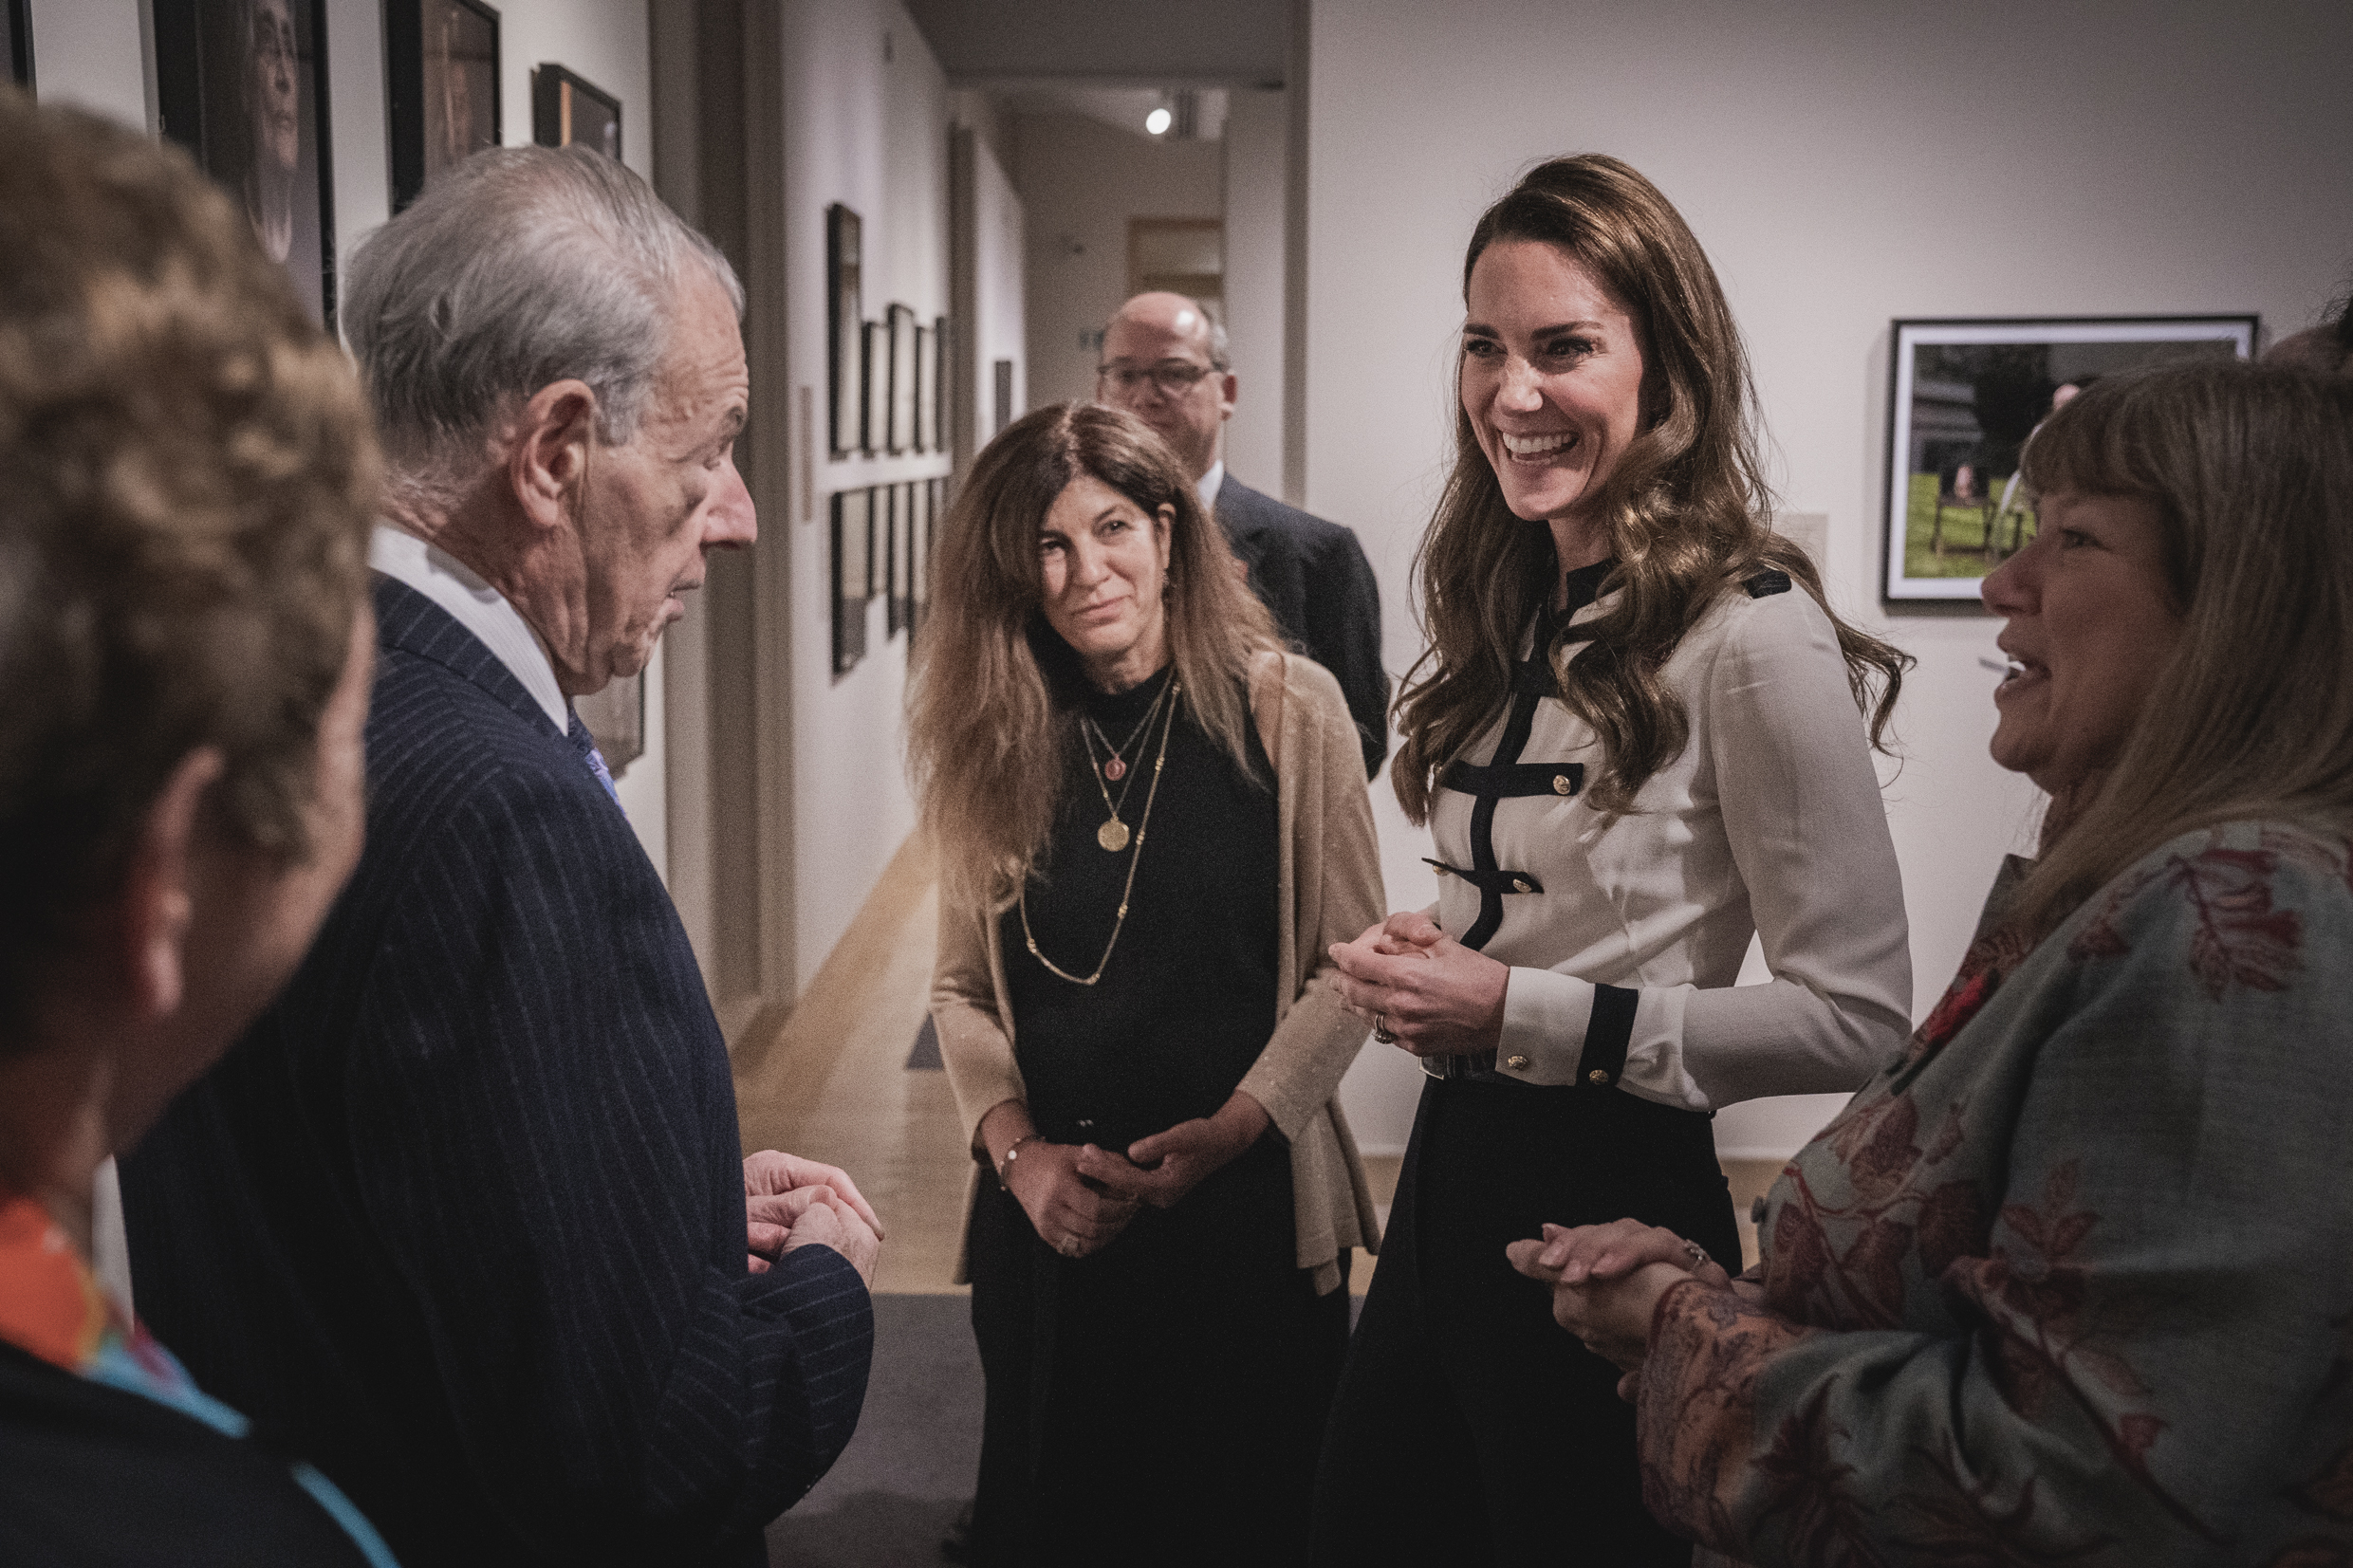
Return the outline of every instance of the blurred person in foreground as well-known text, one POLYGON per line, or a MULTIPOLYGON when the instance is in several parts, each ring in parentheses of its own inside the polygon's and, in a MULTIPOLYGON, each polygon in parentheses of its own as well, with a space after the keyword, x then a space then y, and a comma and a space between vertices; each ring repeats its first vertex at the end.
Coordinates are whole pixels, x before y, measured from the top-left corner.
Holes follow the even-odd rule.
POLYGON ((1231 473, 1225 464, 1226 429, 1241 388, 1232 364, 1226 329, 1196 300, 1163 290, 1129 298, 1105 325, 1096 400, 1134 415, 1166 440, 1244 566, 1251 588, 1273 617, 1280 636, 1330 672, 1338 681, 1356 725, 1367 778, 1377 773, 1387 752, 1389 680, 1381 663, 1379 588, 1370 564, 1354 531, 1253 490, 1231 473))
POLYGON ((753 507, 731 457, 749 395, 736 284, 723 258, 620 163, 581 148, 495 150, 448 174, 359 249, 343 316, 385 441, 390 482, 370 548, 380 654, 368 729, 368 849, 288 991, 123 1168, 125 1212, 140 1304, 204 1379, 298 1443, 365 1508, 409 1564, 764 1562, 763 1527, 822 1476, 854 1429, 868 1372, 876 1222, 847 1176, 771 1151, 742 1157, 728 1055, 684 932, 570 700, 643 668, 713 550, 753 541, 753 507))
POLYGON ((1350 1249, 1378 1245, 1371 1195, 1335 1094, 1365 1034, 1332 993, 1327 948, 1379 913, 1380 883, 1359 742, 1335 679, 1316 662, 1286 652, 1171 451, 1137 418, 1101 406, 1061 404, 1029 414, 984 448, 946 524, 910 698, 910 743, 924 820, 943 861, 940 940, 931 1009, 973 1158, 965 1256, 988 1400, 970 1560, 991 1564, 1296 1564, 1304 1551, 1317 1444, 1347 1343, 1350 1249))
POLYGON ((1766 1202, 1761 1266, 1740 1282, 1690 1263, 1677 1236, 1631 1223, 1548 1233, 1511 1247, 1522 1271, 1552 1282, 1559 1321, 1621 1366, 1638 1409, 1645 1500, 1663 1522, 1711 1549, 1759 1564, 2003 1561, 2140 1568, 2220 1562, 2309 1568, 2353 1556, 2353 381, 2233 360, 2107 376, 2041 427, 2023 460, 2041 515, 2036 540, 1984 581, 2009 659, 1992 755, 2049 793, 2039 858, 2006 863, 1956 979, 1905 1049, 1790 1163, 1766 1202))
POLYGON ((255 1438, 248 1416, 206 1392, 92 1277, 93 1179, 103 1157, 137 1142, 175 1095, 211 1064, 291 972, 361 849, 361 739, 375 640, 365 597, 365 540, 380 468, 363 399, 342 351, 315 327, 238 210, 181 155, 124 128, 0 87, 0 1561, 80 1564, 390 1564, 378 1535, 324 1476, 255 1438))
POLYGON ((1464 255, 1454 469, 1421 546, 1419 577, 1432 644, 1406 685, 1391 782, 1409 820, 1429 824, 1441 874, 1435 906, 1393 915, 1333 951, 1345 1001, 1426 1073, 1382 1257, 1354 1337, 1318 1480, 1316 1562, 1672 1565, 1690 1554, 1641 1508, 1631 1414, 1615 1396, 1616 1370, 1558 1333, 1544 1295, 1511 1271, 1504 1248, 1549 1220, 1642 1216, 1726 1257, 1740 1244, 1710 1123, 1717 1107, 1759 1096, 1853 1090, 1902 1039, 1911 987, 1901 885, 1871 752, 1897 694, 1903 656, 1832 614, 1812 562, 1771 529, 1745 349, 1712 263, 1665 194, 1621 160, 1592 155, 1548 159, 1480 216, 1464 255), (1753 935, 1772 979, 1736 984, 1753 935))

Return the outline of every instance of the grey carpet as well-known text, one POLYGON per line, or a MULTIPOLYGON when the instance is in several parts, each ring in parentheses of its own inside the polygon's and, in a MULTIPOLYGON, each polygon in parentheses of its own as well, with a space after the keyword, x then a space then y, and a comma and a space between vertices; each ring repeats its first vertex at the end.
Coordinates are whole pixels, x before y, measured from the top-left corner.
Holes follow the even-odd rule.
POLYGON ((943 1562, 936 1545, 975 1485, 982 1424, 983 1382, 964 1296, 877 1295, 873 1366, 859 1430, 838 1462, 806 1499, 769 1528, 770 1564, 806 1568, 921 1568, 943 1562))

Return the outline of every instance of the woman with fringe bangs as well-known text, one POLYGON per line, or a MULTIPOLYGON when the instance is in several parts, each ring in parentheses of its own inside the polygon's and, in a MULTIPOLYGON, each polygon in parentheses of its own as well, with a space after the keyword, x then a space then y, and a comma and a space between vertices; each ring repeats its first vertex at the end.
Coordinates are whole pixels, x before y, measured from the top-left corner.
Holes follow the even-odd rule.
POLYGON ((1304 1554, 1317 1447, 1346 1347, 1350 1249, 1378 1245, 1372 1201, 1335 1093, 1365 1033, 1333 990, 1328 952, 1383 907, 1358 739, 1337 682, 1315 663, 1287 653, 1175 457, 1144 424, 1115 409, 1059 404, 1018 420, 983 450, 946 522, 910 693, 910 751, 923 819, 941 861, 941 925, 931 1010, 974 1160, 965 1255, 987 1403, 970 1560, 985 1563, 1296 1563, 1304 1554))
POLYGON ((1704 1254, 1735 1260, 1740 1245, 1710 1132, 1714 1109, 1754 1096, 1852 1091, 1901 1042, 1911 1004, 1907 935, 1898 871, 1870 756, 1894 705, 1905 658, 1829 612, 1814 563, 1770 530, 1746 356, 1713 268, 1677 212, 1649 181, 1619 160, 1587 155, 1540 165, 1480 218, 1466 254, 1454 469, 1417 561, 1429 648, 1402 693, 1393 783, 1408 818, 1432 827, 1441 896, 1429 911, 1395 914, 1334 951, 1345 1002, 1428 1073, 1378 1270, 1334 1409, 1314 1508, 1318 1563, 1679 1564, 1691 1549, 1644 1512, 1618 1370, 1556 1329, 1542 1287, 1513 1273, 1505 1247, 1544 1228, 1639 1216, 1704 1254), (1771 983, 1734 987, 1752 933, 1760 938, 1771 983))
POLYGON ((1675 1235, 1621 1223, 1516 1244, 1519 1266, 1554 1285, 1558 1320, 1622 1366, 1639 1411, 1644 1494, 1658 1516, 1715 1552, 1752 1563, 2061 1563, 2117 1568, 2227 1563, 2293 1568, 2353 1561, 2353 379, 2210 359, 2105 376, 2040 428, 2022 457, 2038 535, 1983 582, 2008 659, 1991 755, 2047 793, 2039 859, 2006 861, 1955 979, 1909 1043, 1788 1165, 1765 1201, 1761 1267, 1739 1282, 1688 1259, 1675 1235))

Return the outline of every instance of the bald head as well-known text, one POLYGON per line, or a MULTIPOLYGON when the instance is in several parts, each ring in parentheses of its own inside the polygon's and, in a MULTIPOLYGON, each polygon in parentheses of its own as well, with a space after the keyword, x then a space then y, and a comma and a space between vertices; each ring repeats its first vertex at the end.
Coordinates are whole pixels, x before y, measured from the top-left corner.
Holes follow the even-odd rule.
POLYGON ((1183 342, 1195 349, 1202 360, 1223 370, 1229 363, 1227 333, 1195 300, 1174 292, 1153 291, 1131 297, 1106 323, 1106 359, 1110 335, 1123 326, 1183 342))
POLYGON ((2348 332, 2348 320, 2336 324, 2314 327, 2281 340, 2263 355, 2265 362, 2288 364, 2326 375, 2353 374, 2353 332, 2348 332))
POLYGON ((1098 401, 1131 412, 1165 438, 1193 479, 1203 477, 1221 453, 1224 424, 1234 407, 1238 382, 1229 370, 1226 334, 1198 302, 1178 294, 1156 291, 1130 298, 1106 324, 1097 391, 1098 401))

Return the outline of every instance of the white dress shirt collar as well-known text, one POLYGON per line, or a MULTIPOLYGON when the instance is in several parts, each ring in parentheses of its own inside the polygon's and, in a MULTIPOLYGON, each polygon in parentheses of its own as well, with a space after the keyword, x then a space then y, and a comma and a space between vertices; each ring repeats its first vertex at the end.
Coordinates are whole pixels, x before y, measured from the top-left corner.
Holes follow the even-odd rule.
POLYGON ((524 618, 499 593, 449 553, 380 521, 373 529, 369 553, 370 566, 427 597, 482 641, 545 710, 559 733, 568 733, 570 710, 543 646, 524 618))
POLYGON ((1226 470, 1222 459, 1217 459, 1213 464, 1196 484, 1196 489, 1204 508, 1214 515, 1217 498, 1221 489, 1226 470))

